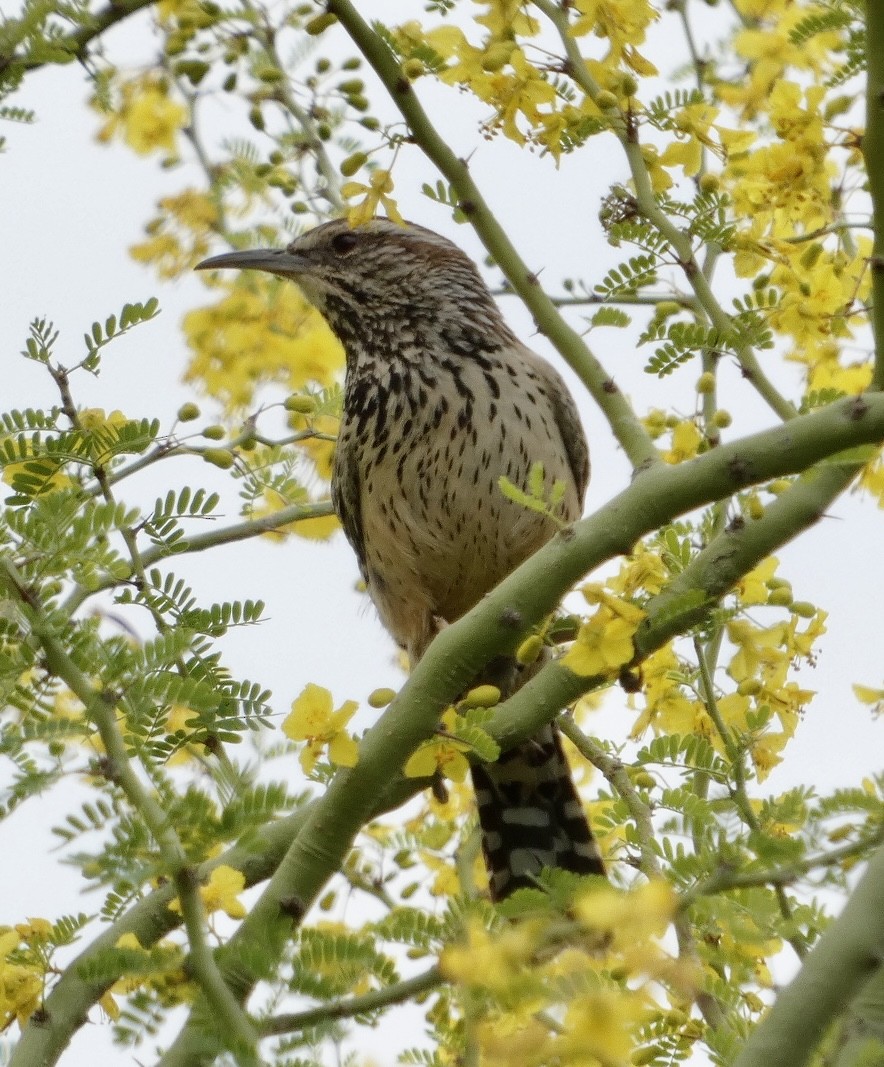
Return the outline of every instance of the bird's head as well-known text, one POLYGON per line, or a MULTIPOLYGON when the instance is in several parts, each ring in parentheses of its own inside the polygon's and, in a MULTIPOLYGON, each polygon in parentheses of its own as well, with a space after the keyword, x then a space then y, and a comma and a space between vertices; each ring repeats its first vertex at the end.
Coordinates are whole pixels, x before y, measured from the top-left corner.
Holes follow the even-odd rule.
POLYGON ((231 252, 199 262, 197 271, 229 268, 261 270, 295 282, 344 342, 379 330, 388 337, 397 327, 424 333, 438 325, 466 320, 483 330, 502 328, 501 314, 473 262, 451 241, 421 226, 378 218, 353 229, 345 219, 333 220, 299 236, 286 249, 231 252))

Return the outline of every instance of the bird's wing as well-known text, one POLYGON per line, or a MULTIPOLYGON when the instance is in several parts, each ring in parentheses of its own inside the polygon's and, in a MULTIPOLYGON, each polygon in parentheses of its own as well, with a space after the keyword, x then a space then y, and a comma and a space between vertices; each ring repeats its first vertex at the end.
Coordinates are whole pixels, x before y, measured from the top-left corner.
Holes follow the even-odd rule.
POLYGON ((355 437, 346 424, 342 424, 341 430, 335 448, 331 494, 332 503, 342 525, 346 536, 356 554, 362 576, 367 581, 365 545, 362 518, 361 489, 355 437))
POLYGON ((547 362, 535 356, 534 365, 541 375, 543 379, 578 492, 578 496, 581 506, 588 485, 590 473, 590 463, 588 446, 576 404, 569 389, 557 371, 547 362))

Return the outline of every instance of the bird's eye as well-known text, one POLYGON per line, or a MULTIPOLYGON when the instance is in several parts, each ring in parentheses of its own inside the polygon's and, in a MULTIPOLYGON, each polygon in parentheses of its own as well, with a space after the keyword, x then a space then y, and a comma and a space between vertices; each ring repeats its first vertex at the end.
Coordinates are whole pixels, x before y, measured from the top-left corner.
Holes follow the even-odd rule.
POLYGON ((333 238, 331 243, 334 250, 337 254, 345 255, 353 251, 356 246, 358 239, 355 233, 346 231, 337 235, 333 238))

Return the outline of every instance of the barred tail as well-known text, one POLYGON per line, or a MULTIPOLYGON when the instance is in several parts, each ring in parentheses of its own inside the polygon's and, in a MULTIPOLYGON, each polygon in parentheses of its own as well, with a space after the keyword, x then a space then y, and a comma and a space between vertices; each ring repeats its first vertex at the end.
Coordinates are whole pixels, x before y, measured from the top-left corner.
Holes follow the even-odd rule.
POLYGON ((535 876, 543 867, 556 867, 580 874, 605 875, 605 869, 566 761, 558 729, 551 724, 528 741, 504 753, 496 764, 473 764, 472 771, 492 898, 499 901, 519 888, 535 885, 535 876))

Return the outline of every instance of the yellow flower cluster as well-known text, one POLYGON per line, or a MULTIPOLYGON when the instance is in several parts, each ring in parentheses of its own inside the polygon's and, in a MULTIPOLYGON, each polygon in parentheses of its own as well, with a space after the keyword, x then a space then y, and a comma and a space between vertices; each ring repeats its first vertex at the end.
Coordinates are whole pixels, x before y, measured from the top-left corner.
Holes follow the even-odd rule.
POLYGON ((751 152, 735 155, 729 162, 722 176, 732 193, 737 215, 752 220, 751 235, 756 236, 766 234, 787 237, 803 229, 806 233, 832 221, 831 182, 835 171, 826 154, 821 107, 825 94, 825 88, 814 86, 804 91, 794 82, 782 81, 772 90, 768 103, 768 111, 778 139, 751 152))
POLYGON ((265 382, 278 382, 291 392, 301 391, 309 382, 327 386, 335 381, 343 367, 344 360, 342 348, 318 312, 307 303, 295 286, 254 272, 237 280, 218 303, 191 311, 184 318, 184 331, 193 354, 185 375, 186 381, 200 381, 211 395, 221 400, 229 411, 240 410, 251 403, 257 386, 265 382))
MULTIPOLYGON (((771 327, 795 343, 789 358, 806 365, 808 391, 834 390, 856 394, 868 385, 872 371, 867 363, 845 364, 834 338, 850 338, 868 299, 870 281, 867 268, 872 243, 865 237, 831 246, 822 238, 812 239, 820 230, 837 223, 835 185, 840 172, 831 158, 826 139, 826 89, 818 84, 804 89, 794 82, 780 78, 754 106, 767 111, 776 139, 756 149, 732 153, 721 178, 732 197, 736 214, 747 221, 736 237, 734 266, 739 276, 750 277, 769 267, 766 281, 779 291, 776 306, 766 313, 771 327)), ((768 69, 760 58, 756 64, 768 69)))
POLYGON ((747 61, 748 76, 742 72, 734 81, 718 83, 717 91, 722 100, 732 107, 740 110, 744 118, 751 118, 766 109, 771 90, 782 80, 787 70, 792 69, 820 75, 831 61, 840 37, 837 30, 815 35, 799 44, 792 42, 791 33, 808 14, 808 8, 791 0, 735 0, 734 6, 745 21, 745 28, 737 33, 734 44, 737 54, 747 61))
MULTIPOLYGON (((474 20, 490 32, 481 44, 473 44, 461 28, 447 24, 429 29, 412 20, 394 30, 398 48, 405 57, 419 57, 429 46, 443 62, 436 75, 446 84, 462 86, 493 109, 493 117, 484 125, 489 134, 499 131, 518 144, 538 144, 558 160, 569 141, 580 141, 589 127, 606 125, 605 114, 588 94, 573 101, 563 99, 547 74, 545 52, 541 63, 532 62, 529 38, 538 34, 541 25, 512 0, 484 0, 488 11, 474 20)), ((638 51, 650 23, 658 16, 649 0, 579 0, 573 5, 579 14, 571 29, 576 37, 592 32, 608 44, 603 58, 588 58, 587 65, 596 84, 622 100, 629 96, 630 71, 650 75, 657 71, 638 51)))
POLYGON ((446 947, 440 961, 443 973, 483 998, 483 1015, 475 1030, 483 1063, 497 1067, 514 1063, 530 1067, 554 1062, 569 1067, 585 1067, 628 1062, 635 1051, 635 1034, 640 1025, 660 1012, 659 997, 679 998, 692 985, 695 974, 666 953, 659 942, 674 916, 675 897, 664 882, 650 882, 626 894, 609 886, 594 887, 577 898, 571 911, 575 927, 567 934, 567 947, 550 952, 555 935, 543 918, 529 919, 490 932, 477 918, 468 922, 463 941, 446 947), (546 1011, 560 1021, 551 1027, 546 1011))
MULTIPOLYGON (((726 624, 727 637, 734 650, 726 670, 736 685, 736 691, 716 697, 716 709, 724 725, 746 743, 760 782, 781 759, 781 752, 796 731, 802 710, 814 696, 813 691, 801 688, 787 676, 794 661, 812 661, 815 643, 825 631, 825 613, 797 603, 794 607, 810 617, 802 630, 802 617, 785 602, 788 618, 765 628, 743 617, 735 617, 726 624)), ((642 665, 643 707, 633 727, 632 737, 640 737, 649 727, 657 733, 704 736, 722 753, 726 745, 698 689, 689 682, 690 672, 683 665, 670 644, 651 654, 642 665)), ((784 602, 792 595, 779 596, 788 586, 773 576, 778 562, 771 557, 741 580, 735 597, 742 607, 784 602)))
POLYGON ((46 919, 31 919, 25 924, 20 924, 13 928, 0 928, 0 1031, 5 1030, 14 1019, 22 1027, 38 1007, 42 996, 45 977, 44 968, 39 965, 36 957, 32 953, 25 954, 18 951, 30 943, 44 941, 52 925, 46 919))
POLYGON ((170 97, 166 79, 153 72, 122 83, 120 87, 120 98, 115 111, 107 119, 97 134, 98 141, 107 142, 120 135, 136 153, 144 155, 161 150, 174 158, 177 154, 177 140, 179 132, 188 122, 188 108, 170 97))
POLYGON ((207 256, 210 250, 210 237, 218 223, 218 210, 212 199, 206 194, 193 189, 187 189, 179 194, 163 198, 158 202, 162 213, 147 224, 148 239, 130 247, 130 253, 136 261, 154 265, 160 278, 174 278, 193 268, 196 263, 207 256))

